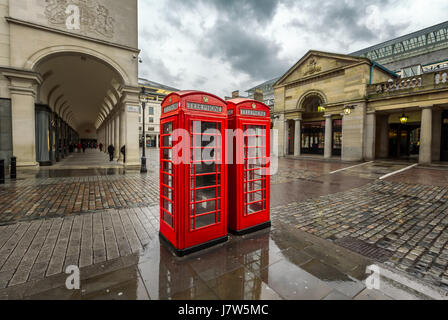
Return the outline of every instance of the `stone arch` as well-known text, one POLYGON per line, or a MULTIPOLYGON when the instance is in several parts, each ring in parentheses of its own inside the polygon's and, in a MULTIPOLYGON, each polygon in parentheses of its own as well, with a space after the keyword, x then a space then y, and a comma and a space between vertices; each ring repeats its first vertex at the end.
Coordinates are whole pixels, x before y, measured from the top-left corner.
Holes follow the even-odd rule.
POLYGON ((118 74, 119 74, 124 84, 130 83, 128 74, 119 64, 112 59, 101 53, 97 51, 83 47, 77 46, 69 46, 65 45, 63 46, 55 46, 42 49, 36 52, 31 56, 27 60, 24 67, 28 70, 35 70, 36 66, 40 63, 46 59, 59 54, 83 54, 94 58, 98 61, 109 66, 118 74))
POLYGON ((322 102, 324 104, 324 108, 327 104, 327 100, 328 101, 325 94, 322 91, 313 89, 306 92, 302 95, 298 101, 296 108, 300 110, 305 110, 304 105, 305 101, 309 98, 315 96, 319 98, 322 102))

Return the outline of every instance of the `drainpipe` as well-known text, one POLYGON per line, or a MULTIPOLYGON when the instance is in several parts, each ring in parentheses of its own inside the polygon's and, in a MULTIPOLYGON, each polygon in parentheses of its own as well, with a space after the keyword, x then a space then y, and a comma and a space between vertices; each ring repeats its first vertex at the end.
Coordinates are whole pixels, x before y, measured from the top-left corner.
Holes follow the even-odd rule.
POLYGON ((373 70, 376 65, 377 67, 377 63, 373 61, 372 62, 372 63, 370 71, 370 84, 369 82, 370 86, 373 82, 373 70))

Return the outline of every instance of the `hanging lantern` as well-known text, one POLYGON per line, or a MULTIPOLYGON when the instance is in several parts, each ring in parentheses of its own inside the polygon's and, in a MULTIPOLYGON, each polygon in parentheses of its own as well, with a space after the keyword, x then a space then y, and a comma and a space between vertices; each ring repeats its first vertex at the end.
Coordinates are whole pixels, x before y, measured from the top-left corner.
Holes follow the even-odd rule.
POLYGON ((327 109, 323 106, 318 106, 318 112, 320 113, 324 113, 326 110, 327 109))
POLYGON ((349 115, 351 114, 353 109, 354 109, 354 106, 346 106, 344 109, 344 113, 345 115, 349 115))
POLYGON ((402 115, 400 118, 400 123, 404 125, 408 123, 408 118, 405 114, 404 111, 402 115))

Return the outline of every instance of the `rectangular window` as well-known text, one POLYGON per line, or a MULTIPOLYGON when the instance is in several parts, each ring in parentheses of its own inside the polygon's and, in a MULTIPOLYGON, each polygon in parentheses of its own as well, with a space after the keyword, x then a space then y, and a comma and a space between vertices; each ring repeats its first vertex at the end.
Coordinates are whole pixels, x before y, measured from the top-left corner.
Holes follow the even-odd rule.
POLYGON ((148 107, 148 115, 154 115, 154 107, 148 107))

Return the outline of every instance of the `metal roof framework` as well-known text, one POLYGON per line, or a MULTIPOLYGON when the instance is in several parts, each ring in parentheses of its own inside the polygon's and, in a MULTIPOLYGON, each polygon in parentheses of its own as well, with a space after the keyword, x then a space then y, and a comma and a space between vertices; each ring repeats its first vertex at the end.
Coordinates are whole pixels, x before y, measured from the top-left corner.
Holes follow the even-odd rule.
POLYGON ((448 48, 448 21, 442 23, 413 33, 391 40, 382 43, 356 52, 350 54, 350 55, 368 58, 373 61, 375 61, 383 64, 392 62, 430 52, 443 49, 448 48))

